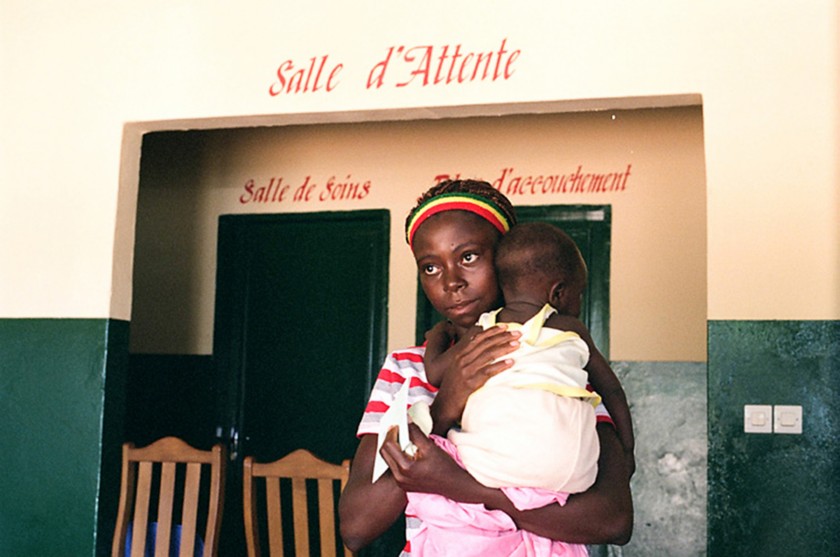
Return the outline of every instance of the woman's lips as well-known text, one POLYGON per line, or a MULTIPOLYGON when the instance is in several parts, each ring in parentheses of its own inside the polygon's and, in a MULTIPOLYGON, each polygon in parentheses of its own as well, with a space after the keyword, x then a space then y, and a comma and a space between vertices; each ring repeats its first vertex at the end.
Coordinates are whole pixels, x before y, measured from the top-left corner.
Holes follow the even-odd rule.
POLYGON ((447 308, 447 313, 454 315, 458 315, 466 313, 472 308, 476 302, 475 300, 466 300, 454 303, 447 308))

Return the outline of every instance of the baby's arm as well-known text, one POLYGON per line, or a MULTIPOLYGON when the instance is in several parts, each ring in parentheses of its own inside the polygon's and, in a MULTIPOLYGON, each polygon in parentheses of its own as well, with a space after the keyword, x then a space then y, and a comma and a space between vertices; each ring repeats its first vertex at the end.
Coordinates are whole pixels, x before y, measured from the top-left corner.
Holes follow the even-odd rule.
POLYGON ((635 444, 631 415, 625 393, 620 382, 609 364, 597 348, 590 345, 590 361, 585 368, 589 375, 590 384, 601 397, 615 424, 619 438, 624 449, 629 474, 632 476, 635 470, 634 448, 635 444))
POLYGON ((621 384, 610 365, 595 345, 588 330, 580 320, 566 316, 553 315, 547 322, 547 326, 564 330, 574 330, 588 346, 590 351, 590 358, 585 368, 589 376, 589 381, 594 390, 602 397, 603 402, 615 424, 618 436, 625 452, 625 459, 631 476, 635 470, 634 447, 635 443, 631 416, 625 393, 621 384))

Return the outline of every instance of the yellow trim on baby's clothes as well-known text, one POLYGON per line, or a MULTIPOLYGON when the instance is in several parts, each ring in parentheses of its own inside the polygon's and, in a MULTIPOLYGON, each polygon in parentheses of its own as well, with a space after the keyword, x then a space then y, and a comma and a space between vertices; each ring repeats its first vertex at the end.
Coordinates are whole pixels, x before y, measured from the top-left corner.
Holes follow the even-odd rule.
POLYGON ((596 393, 582 388, 565 385, 561 385, 549 383, 530 383, 532 384, 520 385, 513 388, 526 389, 533 389, 547 391, 564 397, 586 399, 594 406, 598 406, 602 400, 600 396, 596 393))
MULTIPOLYGON (((557 345, 569 340, 580 339, 579 335, 573 331, 567 331, 542 326, 551 314, 556 313, 556 309, 549 304, 545 304, 542 309, 525 323, 505 322, 509 330, 517 330, 523 333, 521 341, 535 347, 548 347, 557 345), (541 341, 539 339, 541 331, 547 331, 555 333, 541 341)), ((593 406, 598 406, 602 399, 598 394, 576 386, 563 385, 548 383, 533 383, 519 386, 515 388, 544 390, 561 396, 573 398, 588 399, 593 406)), ((483 325, 492 326, 498 325, 497 316, 503 308, 489 312, 490 316, 483 325)))

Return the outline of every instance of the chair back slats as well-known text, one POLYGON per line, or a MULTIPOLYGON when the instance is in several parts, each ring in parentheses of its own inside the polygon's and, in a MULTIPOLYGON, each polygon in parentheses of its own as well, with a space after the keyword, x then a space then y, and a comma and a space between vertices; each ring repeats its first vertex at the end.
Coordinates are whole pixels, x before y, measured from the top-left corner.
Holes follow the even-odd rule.
POLYGON ((204 557, 216 557, 223 504, 224 452, 220 444, 208 451, 197 449, 174 437, 167 437, 139 449, 131 443, 124 443, 120 500, 111 557, 123 557, 130 526, 131 530, 130 557, 145 557, 148 535, 154 535, 154 557, 169 557, 172 542, 178 541, 178 557, 194 557, 198 536, 203 535, 204 557), (199 509, 206 524, 204 532, 199 532, 199 509), (175 514, 175 503, 180 501, 180 516, 175 514), (153 489, 157 495, 153 500, 153 489))
MULTIPOLYGON (((341 465, 325 462, 302 448, 276 461, 267 463, 258 463, 250 456, 245 458, 243 486, 246 540, 249 557, 260 557, 260 534, 258 514, 258 490, 256 486, 256 478, 264 482, 265 507, 268 545, 271 557, 283 557, 283 502, 282 492, 286 485, 290 486, 291 518, 295 557, 306 557, 310 555, 310 537, 308 480, 317 485, 317 498, 313 494, 312 501, 317 501, 318 511, 318 538, 322 557, 336 557, 336 523, 335 519, 336 501, 334 482, 338 482, 340 492, 346 484, 349 473, 349 460, 345 460, 341 465)), ((343 556, 351 557, 352 553, 343 546, 343 556)))
POLYGON ((129 466, 124 458, 123 459, 121 470, 120 494, 114 539, 112 545, 112 555, 116 555, 117 547, 124 547, 125 541, 127 535, 129 511, 133 506, 135 497, 136 475, 136 468, 129 466))
POLYGON ((156 532, 155 553, 155 557, 162 556, 167 557, 171 536, 171 530, 169 526, 172 521, 175 485, 176 464, 171 462, 166 462, 161 465, 161 475, 158 508, 158 527, 156 532))
POLYGON ((210 483, 210 516, 212 520, 208 519, 205 534, 205 539, 204 546, 213 548, 213 555, 215 555, 218 549, 220 531, 224 496, 224 471, 225 455, 221 445, 217 445, 212 448, 213 458, 213 463, 210 470, 214 470, 215 463, 219 463, 218 472, 211 474, 210 483))
POLYGON ((145 541, 147 536, 148 516, 149 505, 151 498, 151 491, 153 467, 152 462, 140 462, 137 467, 138 470, 137 477, 135 503, 133 515, 132 534, 132 541, 130 557, 143 557, 145 553, 145 541))
MULTIPOLYGON (((260 539, 258 533, 257 499, 253 492, 252 472, 253 458, 247 456, 243 462, 243 475, 245 480, 243 484, 243 514, 247 551, 249 556, 260 555, 261 551, 260 539)), ((271 489, 269 484, 266 489, 271 489)))
POLYGON ((308 509, 306 487, 306 480, 301 478, 292 478, 292 493, 294 524, 294 535, 296 555, 306 556, 310 555, 309 544, 309 534, 308 509))
POLYGON ((266 500, 272 503, 276 502, 278 504, 269 504, 267 507, 268 529, 269 535, 269 547, 271 555, 282 555, 283 551, 282 509, 280 503, 280 479, 267 477, 266 480, 266 500))
POLYGON ((198 503, 201 473, 201 463, 188 463, 186 467, 187 468, 184 493, 184 499, 182 515, 182 534, 180 546, 179 557, 192 557, 194 554, 195 540, 195 534, 197 527, 197 519, 198 503))
POLYGON ((336 528, 334 513, 334 500, 332 484, 332 480, 324 479, 317 480, 320 530, 320 537, 321 547, 336 547, 336 541, 335 536, 336 528))

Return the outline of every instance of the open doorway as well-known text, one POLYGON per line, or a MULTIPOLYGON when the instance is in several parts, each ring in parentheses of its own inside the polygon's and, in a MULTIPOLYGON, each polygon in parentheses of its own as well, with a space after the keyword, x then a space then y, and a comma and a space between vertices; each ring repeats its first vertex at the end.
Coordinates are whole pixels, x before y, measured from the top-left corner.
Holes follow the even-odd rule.
POLYGON ((558 103, 501 107, 465 107, 427 111, 383 111, 377 114, 299 115, 262 119, 160 124, 127 130, 142 139, 136 215, 131 330, 131 360, 146 362, 130 372, 129 419, 131 434, 153 436, 167 428, 201 429, 201 442, 215 438, 212 422, 212 365, 218 216, 222 214, 272 214, 383 210, 391 212, 387 347, 391 349, 414 343, 416 275, 402 236, 401 221, 419 194, 441 175, 485 178, 507 193, 518 206, 565 205, 607 205, 612 207, 609 346, 613 360, 636 362, 705 362, 706 345, 705 174, 703 156, 702 110, 697 98, 679 98, 655 108, 640 101, 578 112, 581 107, 558 103), (177 409, 176 415, 154 412, 155 408, 177 409))

